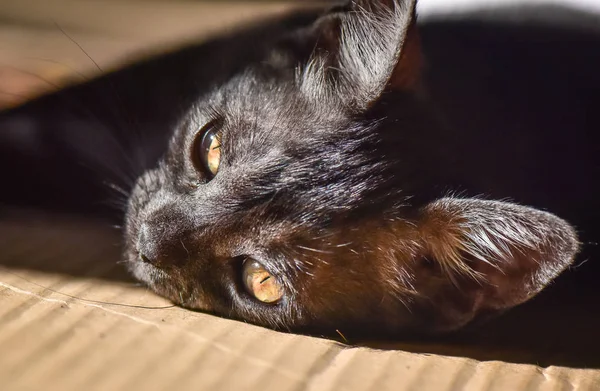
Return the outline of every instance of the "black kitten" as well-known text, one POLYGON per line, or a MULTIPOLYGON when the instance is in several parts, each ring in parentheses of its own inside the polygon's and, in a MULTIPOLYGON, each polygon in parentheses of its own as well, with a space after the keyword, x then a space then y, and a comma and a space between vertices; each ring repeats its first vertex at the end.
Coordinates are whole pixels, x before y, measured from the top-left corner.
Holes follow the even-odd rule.
MULTIPOLYGON (((405 332, 440 332, 458 329, 481 315, 494 314, 530 299, 573 262, 579 243, 573 227, 553 214, 510 202, 490 200, 507 198, 572 217, 572 207, 593 210, 597 196, 595 152, 585 126, 565 117, 564 133, 547 132, 542 124, 501 128, 507 86, 497 85, 497 106, 474 108, 470 125, 452 122, 452 106, 438 106, 428 81, 435 80, 435 62, 422 54, 415 19, 415 1, 353 1, 346 7, 331 11, 312 24, 285 35, 260 61, 255 61, 199 99, 174 132, 165 155, 157 167, 141 175, 132 193, 126 217, 126 258, 133 274, 155 291, 184 306, 279 329, 330 334, 340 328, 346 335, 398 335, 405 332), (477 128, 479 114, 489 114, 500 109, 498 127, 477 128)), ((532 110, 539 110, 535 102, 521 102, 532 110)), ((518 103, 520 91, 511 89, 514 101, 518 103)))

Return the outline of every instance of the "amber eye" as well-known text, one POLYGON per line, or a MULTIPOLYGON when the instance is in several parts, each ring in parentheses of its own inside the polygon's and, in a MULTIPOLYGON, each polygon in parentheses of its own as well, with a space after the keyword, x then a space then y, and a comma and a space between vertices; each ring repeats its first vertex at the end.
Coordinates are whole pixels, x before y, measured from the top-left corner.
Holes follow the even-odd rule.
POLYGON ((281 299, 283 292, 278 280, 259 263, 252 259, 249 258, 244 261, 243 268, 243 282, 248 292, 258 300, 265 303, 274 303, 281 299))
POLYGON ((219 168, 221 155, 221 147, 219 135, 215 126, 209 123, 199 134, 199 142, 196 142, 195 152, 198 160, 201 166, 200 168, 212 179, 217 173, 219 168))

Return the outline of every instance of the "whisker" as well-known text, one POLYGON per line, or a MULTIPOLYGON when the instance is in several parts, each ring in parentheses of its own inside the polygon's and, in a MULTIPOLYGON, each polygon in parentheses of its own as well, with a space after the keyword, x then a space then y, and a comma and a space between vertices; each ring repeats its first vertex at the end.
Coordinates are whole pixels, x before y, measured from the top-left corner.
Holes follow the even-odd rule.
POLYGON ((16 273, 5 270, 5 272, 43 289, 63 296, 71 298, 78 301, 95 304, 100 304, 133 308, 144 309, 167 309, 177 307, 176 304, 165 306, 149 306, 121 303, 108 302, 99 300, 80 298, 76 296, 61 292, 45 286, 28 279, 16 273))
MULTIPOLYGON (((97 115, 88 108, 77 101, 68 99, 65 95, 61 93, 61 86, 53 82, 34 72, 19 69, 19 72, 32 76, 42 81, 57 90, 57 96, 64 100, 68 104, 78 108, 84 112, 88 116, 96 121, 100 124, 104 123, 97 115)), ((106 140, 112 143, 115 148, 121 155, 128 166, 130 171, 136 171, 137 166, 136 163, 130 160, 130 154, 124 149, 122 145, 112 132, 108 131, 100 133, 104 136, 107 136, 106 140)), ((128 175, 126 171, 119 169, 113 165, 109 167, 105 165, 103 165, 104 170, 113 175, 117 176, 118 179, 132 186, 136 178, 128 175)), ((88 165, 79 162, 79 164, 85 167, 101 174, 107 174, 107 172, 98 172, 97 167, 92 168, 88 165)), ((98 164, 100 160, 96 159, 95 163, 98 164)), ((140 171, 144 167, 139 167, 140 171)), ((14 94, 8 93, 6 93, 12 95, 14 94)))
POLYGON ((83 48, 83 47, 68 34, 63 30, 57 22, 54 22, 55 26, 72 42, 81 50, 96 67, 96 68, 102 72, 104 72, 102 68, 99 65, 83 48))
MULTIPOLYGON (((133 142, 128 143, 132 150, 135 159, 132 159, 131 154, 122 154, 128 158, 128 159, 132 169, 136 172, 142 172, 145 168, 145 151, 139 146, 144 145, 144 134, 140 131, 140 127, 133 117, 126 115, 125 106, 115 86, 110 79, 105 79, 111 91, 111 95, 113 95, 117 103, 109 106, 110 108, 114 108, 114 111, 118 117, 124 120, 130 128, 128 134, 132 134, 135 139, 133 142)), ((59 31, 81 50, 84 54, 94 65, 98 70, 104 73, 104 71, 88 52, 56 22, 53 22, 59 31)))
POLYGON ((298 245, 295 247, 309 251, 318 253, 329 254, 334 253, 331 251, 321 250, 304 246, 300 245, 298 245))
POLYGON ((104 184, 109 187, 109 188, 126 197, 126 198, 129 197, 129 193, 125 190, 119 186, 113 183, 106 181, 104 181, 103 184, 104 184))
POLYGON ((127 211, 127 207, 128 201, 125 199, 109 199, 105 201, 100 203, 100 205, 105 205, 109 207, 120 211, 125 212, 127 211))

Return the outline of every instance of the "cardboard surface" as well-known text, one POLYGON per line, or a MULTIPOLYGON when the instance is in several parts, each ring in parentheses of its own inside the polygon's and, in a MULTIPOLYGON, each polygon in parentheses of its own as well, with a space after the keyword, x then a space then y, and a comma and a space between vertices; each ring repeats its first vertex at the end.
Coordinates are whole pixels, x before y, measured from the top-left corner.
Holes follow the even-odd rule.
POLYGON ((568 390, 594 390, 600 388, 600 371, 592 369, 572 369, 556 366, 542 367, 493 361, 481 362, 468 358, 344 346, 334 341, 281 333, 175 307, 129 279, 118 262, 120 258, 119 233, 104 223, 60 216, 21 212, 4 214, 0 223, 0 362, 0 389, 5 390, 159 390, 163 389, 250 390, 568 390))
POLYGON ((71 84, 81 83, 103 73, 152 55, 175 49, 191 42, 200 42, 210 36, 242 24, 277 15, 305 5, 292 0, 255 2, 231 1, 172 1, 150 0, 141 1, 67 0, 5 0, 0 3, 0 108, 15 106, 37 96, 71 84))
MULTIPOLYGON (((442 343, 402 343, 380 349, 346 346, 337 342, 310 337, 286 334, 175 307, 129 278, 120 262, 120 232, 101 221, 32 212, 0 211, 0 390, 299 390, 573 390, 600 390, 597 342, 593 338, 596 325, 590 319, 549 316, 548 330, 523 330, 522 340, 537 335, 555 346, 552 353, 571 345, 570 360, 541 359, 545 352, 529 358, 526 343, 509 346, 476 344, 468 346, 442 343), (570 331, 574 338, 558 333, 566 318, 588 334, 570 331), (570 363, 586 356, 592 357, 576 365, 570 363)), ((271 3, 235 4, 235 12, 221 1, 208 3, 149 1, 140 2, 44 0, 21 0, 0 3, 0 83, 2 92, 0 106, 15 104, 36 95, 95 75, 99 71, 90 59, 56 27, 55 22, 84 48, 104 70, 191 40, 197 41, 211 33, 259 16, 283 11, 289 7, 271 3), (154 28, 160 19, 161 29, 154 28)))

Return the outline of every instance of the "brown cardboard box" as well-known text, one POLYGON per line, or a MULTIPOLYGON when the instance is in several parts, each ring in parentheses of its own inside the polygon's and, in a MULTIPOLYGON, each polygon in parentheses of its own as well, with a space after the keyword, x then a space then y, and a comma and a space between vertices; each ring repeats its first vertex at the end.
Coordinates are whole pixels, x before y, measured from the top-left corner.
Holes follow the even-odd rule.
MULTIPOLYGON (((569 359, 551 355, 561 348, 529 350, 526 343, 509 345, 453 342, 404 343, 379 349, 347 346, 338 342, 277 332, 175 307, 129 279, 120 263, 120 233, 102 221, 22 211, 3 212, 0 218, 0 390, 366 390, 595 390, 600 389, 599 353, 592 339, 598 324, 585 317, 549 316, 548 330, 523 330, 523 340, 540 333, 551 343, 555 334, 559 338, 563 320, 580 324, 582 332, 558 346, 568 350, 569 359)), ((0 4, 0 61, 14 72, 42 74, 44 80, 52 79, 51 87, 20 85, 24 100, 42 91, 98 71, 86 56, 54 26, 55 21, 91 55, 104 71, 152 51, 159 51, 253 17, 284 10, 286 5, 263 3, 236 6, 236 13, 229 12, 229 6, 220 2, 125 2, 109 1, 21 0, 0 4), (160 19, 162 31, 147 29, 160 19)), ((6 80, 19 81, 13 72, 6 80)))

